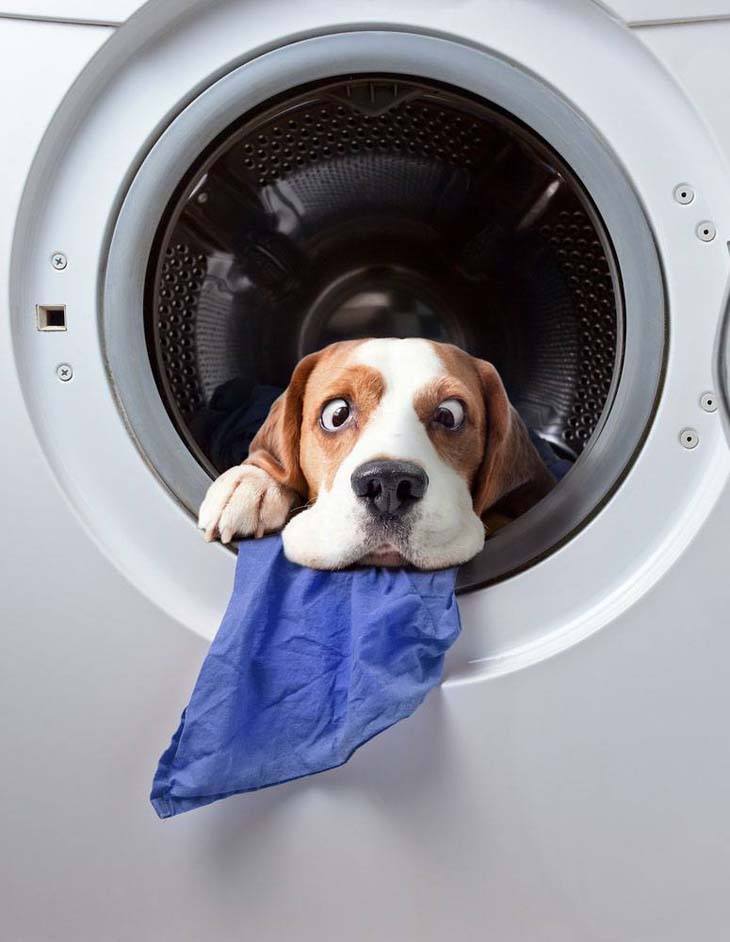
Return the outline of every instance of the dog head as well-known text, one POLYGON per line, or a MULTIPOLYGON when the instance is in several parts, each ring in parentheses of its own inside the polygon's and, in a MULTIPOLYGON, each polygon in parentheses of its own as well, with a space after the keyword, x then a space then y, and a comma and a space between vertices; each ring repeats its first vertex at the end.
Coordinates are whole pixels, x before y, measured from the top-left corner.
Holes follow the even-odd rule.
POLYGON ((252 444, 248 462, 265 470, 273 479, 301 495, 307 507, 291 519, 282 533, 287 558, 312 568, 339 568, 358 562, 380 565, 410 564, 429 570, 462 563, 477 554, 484 544, 483 514, 495 506, 519 513, 544 495, 554 483, 529 439, 526 428, 510 404, 497 371, 490 363, 472 357, 455 347, 419 339, 377 339, 336 343, 301 360, 288 388, 277 401, 252 444))

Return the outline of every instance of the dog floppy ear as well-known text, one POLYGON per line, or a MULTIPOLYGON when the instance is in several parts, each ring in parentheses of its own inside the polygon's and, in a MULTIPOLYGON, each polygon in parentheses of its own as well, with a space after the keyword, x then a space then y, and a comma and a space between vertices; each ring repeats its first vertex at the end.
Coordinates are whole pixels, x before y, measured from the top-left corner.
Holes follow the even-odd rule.
POLYGON ((303 358, 295 368, 288 387, 273 404, 265 421, 251 442, 248 456, 244 463, 253 465, 265 471, 278 483, 295 491, 303 497, 307 497, 308 487, 300 466, 300 444, 304 393, 309 376, 319 360, 321 353, 315 352, 303 358))
POLYGON ((526 426, 510 402, 498 372, 491 363, 481 360, 474 360, 481 380, 486 412, 487 431, 484 457, 475 477, 472 489, 475 512, 481 517, 492 508, 508 516, 519 516, 536 503, 551 490, 555 482, 532 443, 526 426))

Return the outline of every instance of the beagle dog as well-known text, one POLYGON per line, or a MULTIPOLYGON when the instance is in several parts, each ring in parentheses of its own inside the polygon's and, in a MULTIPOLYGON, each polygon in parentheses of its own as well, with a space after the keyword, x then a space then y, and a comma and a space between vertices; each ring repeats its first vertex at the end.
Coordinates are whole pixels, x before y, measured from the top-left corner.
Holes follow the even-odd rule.
POLYGON ((369 339, 338 342, 305 357, 296 367, 289 386, 272 407, 243 464, 225 471, 210 487, 200 509, 199 526, 207 540, 261 535, 283 528, 284 553, 292 561, 314 569, 339 569, 355 563, 437 569, 463 563, 481 551, 485 538, 484 515, 491 511, 508 518, 519 515, 543 497, 555 483, 531 442, 526 427, 510 403, 495 367, 453 346, 420 339, 369 339))

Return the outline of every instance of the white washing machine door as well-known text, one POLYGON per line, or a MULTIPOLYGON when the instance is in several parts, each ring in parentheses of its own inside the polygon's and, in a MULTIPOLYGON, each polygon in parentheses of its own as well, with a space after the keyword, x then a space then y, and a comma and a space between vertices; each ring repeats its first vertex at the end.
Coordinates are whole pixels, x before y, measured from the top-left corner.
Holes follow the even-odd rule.
MULTIPOLYGON (((728 918, 728 751, 725 745, 727 604, 722 547, 730 520, 723 347, 730 191, 722 154, 684 93, 629 31, 592 4, 400 4, 396 11, 380 1, 362 9, 272 3, 149 4, 106 41, 65 97, 38 148, 17 215, 8 280, 10 313, 3 375, 7 452, 3 470, 8 507, 3 599, 5 758, 6 936, 19 939, 286 938, 419 939, 488 934, 499 940, 679 940, 720 937, 728 918), (140 337, 142 281, 157 217, 143 207, 164 203, 192 158, 230 118, 230 88, 263 101, 290 85, 369 68, 451 82, 498 103, 502 100, 578 169, 612 237, 620 268, 648 293, 626 286, 626 333, 660 340, 654 347, 628 347, 622 377, 650 372, 645 403, 629 399, 621 419, 633 446, 614 464, 620 428, 597 455, 611 471, 584 519, 522 571, 460 598, 465 630, 450 659, 445 684, 413 718, 372 742, 341 769, 160 823, 147 803, 150 779, 226 603, 234 557, 201 541, 184 501, 189 454, 167 418, 156 389, 128 369, 133 353, 149 372, 145 349, 119 342, 119 334, 140 337), (38 331, 38 306, 65 308, 66 330, 38 331), (575 121, 568 132, 554 110, 533 107, 542 95, 562 103, 575 121), (640 221, 632 232, 618 218, 633 199, 640 221), (154 455, 144 441, 150 415, 160 421, 154 455), (208 139, 179 133, 200 113, 208 139), (122 301, 133 307, 128 325, 110 319, 122 301), (627 187, 612 205, 610 179, 627 187), (677 199, 681 183, 693 197, 677 199)), ((101 32, 75 53, 81 62, 107 34, 101 32)), ((17 114, 24 100, 2 105, 17 114)))

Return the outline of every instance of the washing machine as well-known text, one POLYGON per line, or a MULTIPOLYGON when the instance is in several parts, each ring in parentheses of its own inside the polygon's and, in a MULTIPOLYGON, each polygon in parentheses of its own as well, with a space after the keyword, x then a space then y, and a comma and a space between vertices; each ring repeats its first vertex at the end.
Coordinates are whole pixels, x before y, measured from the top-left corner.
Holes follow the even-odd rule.
POLYGON ((726 317, 730 228, 730 114, 727 103, 730 4, 719 0, 410 0, 331 3, 283 0, 5 0, 0 13, 3 149, 0 183, 2 491, 2 938, 13 940, 418 940, 491 938, 503 942, 675 942, 724 938, 730 918, 729 598, 726 554, 730 520, 726 317), (242 458, 247 442, 234 416, 242 397, 275 395, 300 356, 334 339, 368 335, 424 336, 453 342, 496 363, 525 421, 571 469, 547 499, 495 535, 458 577, 463 633, 448 658, 443 685, 412 718, 371 742, 340 769, 160 822, 147 802, 152 773, 178 719, 231 591, 235 553, 201 540, 194 515, 211 477, 242 458))

